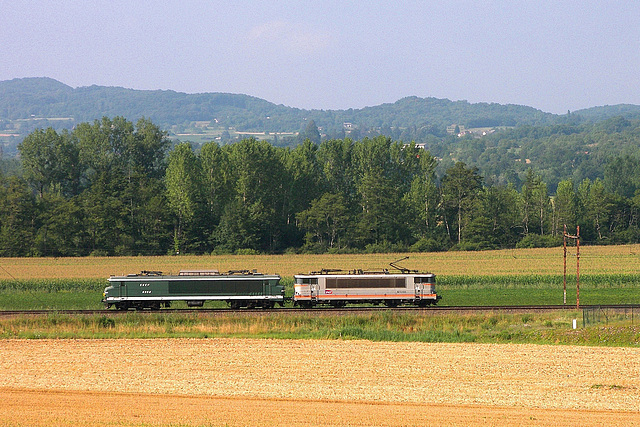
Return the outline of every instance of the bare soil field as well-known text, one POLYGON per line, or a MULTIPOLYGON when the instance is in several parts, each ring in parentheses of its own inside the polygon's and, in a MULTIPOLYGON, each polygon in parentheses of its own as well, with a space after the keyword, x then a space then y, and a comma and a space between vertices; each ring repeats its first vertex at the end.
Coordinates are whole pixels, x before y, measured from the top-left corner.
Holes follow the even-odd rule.
POLYGON ((640 349, 525 345, 398 343, 336 340, 331 341, 230 339, 182 339, 122 340, 0 340, 0 425, 17 426, 48 425, 116 425, 121 426, 166 425, 492 425, 640 425, 640 349))

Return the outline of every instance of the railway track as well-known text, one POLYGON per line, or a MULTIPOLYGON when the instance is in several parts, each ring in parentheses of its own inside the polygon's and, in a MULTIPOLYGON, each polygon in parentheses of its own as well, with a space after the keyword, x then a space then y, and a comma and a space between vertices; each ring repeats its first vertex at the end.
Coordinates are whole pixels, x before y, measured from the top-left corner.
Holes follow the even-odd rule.
MULTIPOLYGON (((88 315, 124 315, 129 313, 148 314, 163 314, 176 313, 218 315, 259 315, 280 313, 287 314, 332 315, 357 314, 379 312, 434 314, 439 313, 489 312, 493 311, 509 313, 516 313, 569 310, 577 310, 574 305, 531 305, 525 306, 517 305, 513 306, 434 306, 426 308, 414 307, 398 307, 394 308, 382 307, 373 307, 317 308, 303 308, 289 307, 269 309, 241 309, 219 308, 175 309, 147 310, 136 310, 123 311, 102 309, 98 310, 0 310, 0 317, 5 317, 29 315, 33 316, 42 315, 64 314, 73 316, 88 315)), ((617 305, 581 305, 580 309, 590 308, 613 309, 640 309, 640 304, 619 304, 617 305)))

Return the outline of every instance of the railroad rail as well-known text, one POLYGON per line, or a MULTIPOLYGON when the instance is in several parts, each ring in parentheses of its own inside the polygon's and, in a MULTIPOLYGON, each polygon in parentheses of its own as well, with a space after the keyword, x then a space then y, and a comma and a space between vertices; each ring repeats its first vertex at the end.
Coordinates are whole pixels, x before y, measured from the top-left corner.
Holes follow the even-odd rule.
MULTIPOLYGON (((0 317, 6 317, 26 315, 42 315, 63 314, 75 316, 84 315, 122 315, 130 313, 149 314, 178 313, 191 314, 232 315, 252 315, 285 313, 308 314, 337 315, 379 312, 412 313, 428 314, 460 312, 487 312, 491 311, 521 313, 543 311, 576 310, 576 306, 570 305, 513 305, 511 306, 432 306, 427 308, 415 307, 398 307, 394 308, 384 307, 357 307, 331 308, 327 307, 319 308, 303 308, 291 307, 268 309, 259 308, 255 309, 209 308, 183 309, 139 310, 122 311, 101 309, 97 310, 0 310, 0 317)), ((598 308, 605 309, 640 309, 640 304, 615 304, 613 305, 581 305, 580 309, 598 308)))

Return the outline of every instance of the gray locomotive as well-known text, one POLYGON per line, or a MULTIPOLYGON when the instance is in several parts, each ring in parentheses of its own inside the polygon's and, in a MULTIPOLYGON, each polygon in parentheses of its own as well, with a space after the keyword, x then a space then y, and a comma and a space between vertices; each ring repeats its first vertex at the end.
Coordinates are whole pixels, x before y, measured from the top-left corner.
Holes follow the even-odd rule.
POLYGON ((385 304, 389 307, 395 307, 402 304, 411 304, 423 307, 436 303, 442 297, 436 294, 434 274, 399 267, 396 263, 402 259, 389 264, 397 271, 391 272, 389 270, 373 271, 353 270, 349 271, 324 269, 318 272, 302 275, 295 275, 294 293, 293 300, 294 304, 303 307, 310 307, 318 305, 330 305, 334 307, 342 307, 349 303, 385 304))

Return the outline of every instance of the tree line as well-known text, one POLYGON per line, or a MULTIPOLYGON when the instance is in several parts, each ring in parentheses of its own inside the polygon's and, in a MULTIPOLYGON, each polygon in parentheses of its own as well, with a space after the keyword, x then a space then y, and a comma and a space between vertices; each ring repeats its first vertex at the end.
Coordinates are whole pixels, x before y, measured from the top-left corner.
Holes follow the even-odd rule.
POLYGON ((172 143, 158 126, 143 118, 135 124, 120 116, 77 125, 73 130, 36 129, 19 146, 22 176, 0 176, 0 256, 54 256, 200 254, 207 253, 368 252, 466 250, 559 245, 564 224, 571 230, 580 225, 583 242, 605 244, 640 242, 639 212, 640 208, 640 158, 629 155, 610 158, 603 178, 575 183, 570 179, 561 180, 552 194, 540 173, 528 168, 518 183, 510 182, 488 185, 478 169, 458 160, 438 175, 438 161, 429 151, 383 136, 358 140, 333 139, 315 143, 308 139, 294 148, 276 147, 266 142, 249 139, 223 146, 211 141, 195 150, 190 143, 172 143))

